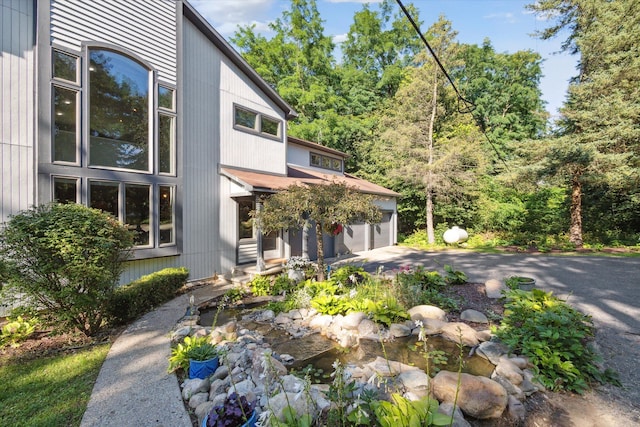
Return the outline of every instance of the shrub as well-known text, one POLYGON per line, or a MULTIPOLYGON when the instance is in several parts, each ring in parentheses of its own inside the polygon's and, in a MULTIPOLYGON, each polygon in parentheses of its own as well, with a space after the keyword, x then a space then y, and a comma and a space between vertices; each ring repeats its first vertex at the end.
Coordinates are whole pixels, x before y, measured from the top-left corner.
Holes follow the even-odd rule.
POLYGON ((29 337, 35 330, 38 320, 34 318, 30 319, 23 319, 20 315, 15 318, 8 318, 9 322, 4 325, 0 331, 0 348, 6 345, 9 345, 13 347, 19 347, 19 343, 29 337))
POLYGON ((257 275, 251 280, 250 285, 251 292, 256 296, 266 296, 271 295, 272 288, 272 284, 271 279, 267 276, 257 275))
POLYGON ((124 267, 123 262, 128 256, 133 241, 131 233, 115 219, 105 212, 80 205, 51 203, 30 209, 11 217, 0 235, 0 253, 4 261, 5 277, 8 285, 2 291, 9 297, 21 294, 27 296, 21 303, 38 310, 43 310, 41 318, 44 324, 59 330, 72 330, 76 328, 86 335, 93 335, 102 327, 106 308, 124 267))
POLYGON ((167 268, 157 272, 145 276, 115 290, 110 299, 108 307, 108 312, 113 323, 125 323, 135 319, 154 308, 175 297, 177 290, 181 288, 185 283, 189 275, 188 269, 182 267, 180 268, 167 268))
POLYGON ((512 290, 505 292, 506 300, 504 316, 500 326, 496 331, 496 335, 511 348, 525 356, 535 365, 538 380, 546 387, 552 390, 568 390, 581 393, 587 390, 590 382, 596 380, 602 382, 615 380, 609 371, 600 372, 596 365, 598 357, 588 343, 594 335, 594 331, 590 316, 581 313, 553 295, 538 289, 534 289, 530 292, 512 290))

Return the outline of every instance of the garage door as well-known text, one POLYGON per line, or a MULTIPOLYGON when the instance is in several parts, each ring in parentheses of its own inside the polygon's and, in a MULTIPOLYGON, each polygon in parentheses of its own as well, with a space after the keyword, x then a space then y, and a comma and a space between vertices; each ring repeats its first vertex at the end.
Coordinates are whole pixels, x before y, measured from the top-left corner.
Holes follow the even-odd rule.
POLYGON ((371 248, 375 249, 385 247, 391 245, 391 231, 392 229, 391 224, 392 212, 384 212, 380 223, 372 225, 371 234, 371 248))
POLYGON ((360 252, 366 250, 365 244, 366 228, 368 225, 364 223, 357 223, 355 224, 345 225, 342 232, 337 236, 343 240, 338 245, 340 253, 352 252, 360 252))

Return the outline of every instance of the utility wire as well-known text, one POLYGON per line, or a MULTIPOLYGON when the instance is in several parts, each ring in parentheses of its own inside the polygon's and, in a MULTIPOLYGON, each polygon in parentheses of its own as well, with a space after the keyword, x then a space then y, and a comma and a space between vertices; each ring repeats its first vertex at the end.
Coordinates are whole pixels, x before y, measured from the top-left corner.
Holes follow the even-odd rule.
MULTIPOLYGON (((443 73, 453 88, 458 98, 458 112, 463 114, 467 113, 471 113, 475 110, 476 105, 462 96, 449 74, 444 67, 436 54, 431 47, 417 24, 413 19, 403 4, 401 0, 396 0, 405 15, 410 22, 443 73)), ((489 136, 481 125, 479 119, 472 114, 472 116, 476 121, 476 123, 494 151, 505 167, 508 172, 509 168, 506 162, 489 136)))

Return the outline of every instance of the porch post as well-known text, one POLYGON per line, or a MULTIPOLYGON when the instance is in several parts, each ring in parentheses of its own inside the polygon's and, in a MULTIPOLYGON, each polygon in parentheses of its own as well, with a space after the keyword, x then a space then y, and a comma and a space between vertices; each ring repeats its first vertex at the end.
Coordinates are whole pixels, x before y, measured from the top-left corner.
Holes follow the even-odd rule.
MULTIPOLYGON (((262 231, 259 224, 256 227, 256 240, 257 250, 256 271, 259 273, 265 270, 265 265, 263 255, 263 236, 262 231)), ((259 214, 262 210, 262 203, 259 197, 256 195, 256 212, 259 214)))
POLYGON ((309 230, 310 226, 310 222, 308 218, 308 216, 305 220, 302 231, 302 258, 308 260, 309 260, 308 247, 309 230))

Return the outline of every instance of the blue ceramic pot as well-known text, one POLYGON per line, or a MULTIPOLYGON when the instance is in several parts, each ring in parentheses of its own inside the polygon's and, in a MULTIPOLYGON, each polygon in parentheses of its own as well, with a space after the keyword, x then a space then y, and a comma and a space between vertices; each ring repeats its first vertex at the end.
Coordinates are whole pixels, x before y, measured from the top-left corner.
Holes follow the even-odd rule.
POLYGON ((216 371, 219 365, 219 358, 220 357, 216 356, 212 358, 204 361, 190 360, 189 367, 189 378, 192 379, 196 378, 203 379, 208 377, 216 371))

